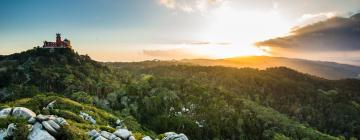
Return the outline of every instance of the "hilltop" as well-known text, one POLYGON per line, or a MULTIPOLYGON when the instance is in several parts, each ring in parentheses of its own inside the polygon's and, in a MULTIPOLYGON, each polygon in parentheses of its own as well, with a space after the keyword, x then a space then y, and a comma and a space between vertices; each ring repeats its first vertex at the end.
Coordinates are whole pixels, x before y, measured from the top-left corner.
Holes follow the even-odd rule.
MULTIPOLYGON (((15 54, 0 57, 0 79, 0 93, 1 109, 8 107, 24 106, 37 113, 56 115, 65 119, 76 132, 84 139, 91 139, 86 133, 93 129, 114 132, 114 119, 124 120, 128 129, 141 136, 133 135, 138 139, 145 135, 155 138, 163 138, 165 132, 183 133, 190 139, 315 139, 324 139, 359 138, 360 97, 358 94, 360 90, 360 81, 355 79, 329 80, 306 74, 284 67, 269 68, 262 70, 250 68, 236 68, 216 66, 204 66, 192 65, 176 62, 150 61, 131 63, 106 63, 96 62, 86 55, 80 55, 70 48, 55 49, 51 51, 41 48, 36 48, 15 54), (100 126, 93 126, 78 117, 82 110, 94 117, 100 126), (61 104, 53 111, 45 112, 42 108, 54 100, 61 104), (67 112, 64 117, 62 112, 67 112)), ((61 135, 72 134, 68 132, 61 135)), ((7 123, 0 128, 4 128, 7 123)))

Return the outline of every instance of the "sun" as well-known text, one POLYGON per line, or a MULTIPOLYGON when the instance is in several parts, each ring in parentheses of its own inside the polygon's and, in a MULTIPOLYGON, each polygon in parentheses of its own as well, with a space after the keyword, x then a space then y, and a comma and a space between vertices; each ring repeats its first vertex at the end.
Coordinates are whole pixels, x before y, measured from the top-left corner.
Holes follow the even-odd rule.
POLYGON ((254 43, 260 41, 279 36, 286 35, 291 30, 291 25, 278 13, 276 9, 273 9, 269 11, 256 11, 236 9, 231 7, 231 4, 228 3, 210 12, 208 16, 207 15, 208 24, 204 30, 201 35, 202 39, 210 41, 208 42, 226 43, 230 45, 224 46, 213 46, 207 49, 202 51, 216 58, 221 57, 250 56, 251 55, 269 55, 270 48, 264 49, 254 46, 254 43))

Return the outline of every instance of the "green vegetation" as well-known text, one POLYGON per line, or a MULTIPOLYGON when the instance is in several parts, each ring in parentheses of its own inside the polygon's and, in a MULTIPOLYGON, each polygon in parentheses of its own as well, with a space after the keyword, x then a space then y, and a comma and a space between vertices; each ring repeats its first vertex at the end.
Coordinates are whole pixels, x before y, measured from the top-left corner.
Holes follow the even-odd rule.
POLYGON ((5 102, 1 106, 26 106, 37 113, 50 114, 55 114, 69 120, 70 126, 63 134, 70 138, 78 136, 92 129, 106 129, 107 125, 113 125, 117 117, 124 120, 129 129, 135 132, 135 136, 139 138, 144 135, 156 136, 165 132, 172 131, 184 133, 191 139, 272 139, 276 140, 299 139, 349 139, 360 138, 360 95, 360 81, 355 79, 339 80, 328 80, 297 72, 287 68, 281 67, 262 70, 247 68, 206 67, 202 66, 184 65, 174 62, 168 62, 148 61, 136 63, 101 63, 93 61, 87 56, 81 56, 69 49, 56 49, 53 53, 46 49, 36 48, 25 52, 0 58, 0 78, 5 80, 0 80, 0 101, 5 102), (80 118, 78 114, 82 110, 94 117, 99 125, 94 126, 80 118), (56 105, 54 110, 46 110, 42 108, 55 99, 56 105))

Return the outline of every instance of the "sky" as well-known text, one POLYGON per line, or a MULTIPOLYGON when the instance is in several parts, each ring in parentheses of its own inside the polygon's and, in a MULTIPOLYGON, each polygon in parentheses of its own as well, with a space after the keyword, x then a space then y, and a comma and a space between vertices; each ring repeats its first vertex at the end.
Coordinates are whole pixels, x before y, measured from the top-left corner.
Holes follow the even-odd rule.
MULTIPOLYGON (((256 42, 272 39, 283 36, 289 36, 296 27, 301 27, 338 16, 348 18, 354 14, 360 12, 360 0, 250 0, 117 0, 6 0, 0 0, 0 54, 4 55, 26 50, 36 46, 41 46, 44 40, 55 41, 55 33, 61 33, 63 38, 69 38, 74 49, 82 54, 88 54, 94 59, 100 61, 137 61, 153 59, 213 58, 222 58, 252 55, 262 55, 292 57, 288 55, 279 55, 271 52, 273 46, 255 46, 256 42)), ((354 57, 359 53, 351 54, 352 61, 336 59, 338 54, 332 52, 333 59, 326 59, 330 57, 308 57, 307 51, 295 57, 304 58, 309 58, 317 60, 328 60, 349 63, 360 63, 360 59, 354 57)), ((339 58, 344 57, 343 53, 339 58)))

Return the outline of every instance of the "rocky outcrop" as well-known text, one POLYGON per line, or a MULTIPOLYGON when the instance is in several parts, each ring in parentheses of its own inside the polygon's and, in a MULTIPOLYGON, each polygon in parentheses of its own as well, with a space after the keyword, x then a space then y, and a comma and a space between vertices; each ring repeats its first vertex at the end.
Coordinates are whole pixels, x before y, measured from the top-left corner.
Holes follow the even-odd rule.
POLYGON ((34 112, 29 109, 28 109, 24 107, 14 107, 12 111, 12 114, 11 115, 15 117, 22 117, 26 119, 30 119, 31 117, 35 117, 36 115, 34 112))
POLYGON ((28 139, 31 140, 57 140, 54 137, 45 130, 43 128, 42 124, 41 124, 38 122, 34 124, 29 135, 28 134, 28 139))
POLYGON ((2 109, 0 112, 0 118, 9 116, 10 114, 11 116, 12 108, 5 108, 6 109, 2 109))
POLYGON ((16 128, 15 124, 13 123, 12 123, 8 125, 7 129, 1 129, 0 132, 0 140, 2 140, 8 137, 14 136, 13 135, 16 128))
POLYGON ((89 131, 88 134, 93 140, 99 140, 97 139, 106 140, 135 140, 135 138, 132 134, 132 132, 126 129, 118 129, 113 133, 111 133, 106 131, 102 131, 98 132, 99 131, 93 130, 89 131))
MULTIPOLYGON (((31 110, 24 107, 15 107, 13 108, 6 108, 0 111, 0 115, 3 117, 11 116, 15 117, 19 117, 27 119, 30 127, 30 134, 28 135, 28 139, 31 140, 55 140, 54 136, 56 136, 61 129, 61 127, 68 124, 64 118, 55 116, 53 115, 43 115, 41 114, 37 115, 32 111, 31 110)), ((0 140, 3 140, 4 138, 13 136, 14 131, 16 128, 15 124, 10 124, 7 129, 0 129, 0 140)))
POLYGON ((188 139, 186 135, 181 133, 179 134, 178 134, 174 132, 166 132, 164 135, 166 136, 161 140, 188 140, 188 139))

